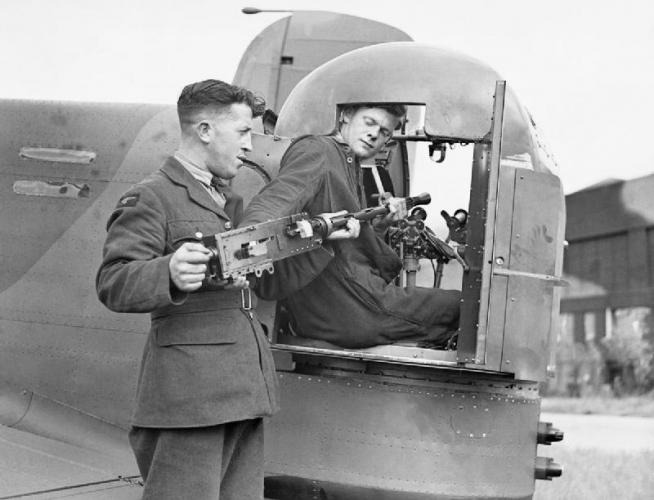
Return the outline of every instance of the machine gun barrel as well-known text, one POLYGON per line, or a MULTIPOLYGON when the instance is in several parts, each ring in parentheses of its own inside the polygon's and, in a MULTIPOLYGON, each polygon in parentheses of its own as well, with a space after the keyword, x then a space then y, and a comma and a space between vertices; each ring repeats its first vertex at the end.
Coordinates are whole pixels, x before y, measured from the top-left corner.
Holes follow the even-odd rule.
MULTIPOLYGON (((386 215, 390 210, 389 204, 387 203, 376 207, 371 207, 357 212, 347 213, 330 218, 328 222, 324 217, 319 215, 311 219, 312 223, 313 229, 325 238, 334 231, 342 228, 346 226, 348 220, 352 218, 362 221, 370 220, 378 216, 386 215)), ((427 193, 423 193, 413 197, 408 197, 404 198, 406 205, 406 209, 409 210, 416 206, 429 204, 431 201, 431 196, 427 193)))

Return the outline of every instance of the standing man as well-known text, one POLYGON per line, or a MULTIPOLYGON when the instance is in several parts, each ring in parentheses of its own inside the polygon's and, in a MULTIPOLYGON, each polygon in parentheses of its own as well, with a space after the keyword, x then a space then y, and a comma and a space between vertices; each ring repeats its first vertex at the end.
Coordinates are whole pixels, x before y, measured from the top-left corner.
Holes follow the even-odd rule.
MULTIPOLYGON (((291 318, 291 324, 298 335, 328 342, 344 348, 358 348, 403 341, 418 342, 426 346, 443 346, 458 328, 460 291, 415 287, 405 289, 392 283, 401 268, 401 261, 379 235, 384 227, 406 214, 399 199, 390 198, 391 214, 373 226, 361 223, 359 238, 328 243, 323 248, 276 263, 275 273, 262 279, 259 284, 259 294, 265 299, 283 299, 291 318)), ((342 109, 337 130, 330 136, 306 136, 295 141, 283 156, 278 176, 255 197, 247 208, 242 226, 300 212, 307 212, 312 215, 341 210, 355 212, 365 208, 365 195, 359 161, 374 157, 391 138, 406 112, 403 105, 355 105, 342 109)))
POLYGON ((181 128, 181 145, 173 157, 168 158, 160 169, 123 195, 109 219, 102 263, 96 279, 98 297, 109 309, 119 312, 145 312, 151 314, 151 328, 145 345, 137 388, 135 411, 129 437, 144 483, 143 499, 246 500, 263 498, 263 417, 271 415, 278 407, 275 370, 267 338, 249 306, 249 283, 243 278, 232 283, 204 279, 210 252, 200 243, 200 236, 232 229, 242 216, 242 199, 230 191, 226 182, 235 176, 251 146, 252 118, 263 113, 264 101, 249 91, 217 80, 207 80, 185 86, 176 104, 181 128))

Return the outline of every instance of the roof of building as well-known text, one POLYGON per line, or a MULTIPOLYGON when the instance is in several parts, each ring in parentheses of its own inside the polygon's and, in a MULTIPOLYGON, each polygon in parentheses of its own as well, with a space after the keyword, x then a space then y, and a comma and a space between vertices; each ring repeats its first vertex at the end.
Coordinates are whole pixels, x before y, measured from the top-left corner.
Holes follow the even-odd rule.
POLYGON ((570 241, 623 232, 636 228, 654 226, 654 173, 640 178, 629 180, 608 179, 599 183, 570 194, 566 196, 567 221, 566 238, 570 241))

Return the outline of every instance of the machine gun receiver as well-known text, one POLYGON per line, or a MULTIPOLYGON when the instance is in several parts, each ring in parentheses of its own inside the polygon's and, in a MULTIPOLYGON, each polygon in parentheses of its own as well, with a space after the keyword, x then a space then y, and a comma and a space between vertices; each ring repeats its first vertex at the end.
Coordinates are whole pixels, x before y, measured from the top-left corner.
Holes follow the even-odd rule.
POLYGON ((226 280, 253 273, 260 277, 265 270, 270 273, 274 271, 273 262, 318 248, 322 243, 322 235, 304 229, 311 224, 307 213, 300 213, 253 225, 248 226, 225 232, 201 237, 202 244, 212 252, 207 271, 207 277, 212 278, 226 280))

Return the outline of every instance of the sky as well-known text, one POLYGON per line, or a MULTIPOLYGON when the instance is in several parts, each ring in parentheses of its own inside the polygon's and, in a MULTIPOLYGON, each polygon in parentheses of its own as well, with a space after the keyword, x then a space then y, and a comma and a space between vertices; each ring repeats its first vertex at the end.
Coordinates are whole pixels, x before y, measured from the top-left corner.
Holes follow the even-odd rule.
POLYGON ((239 11, 244 6, 273 9, 328 10, 365 17, 398 27, 417 40, 462 52, 488 63, 504 77, 533 116, 557 162, 566 194, 610 178, 629 179, 654 173, 654 148, 649 145, 654 131, 654 3, 650 0, 459 0, 455 2, 440 0, 376 1, 360 0, 243 0, 0 0, 0 65, 3 69, 0 81, 0 98, 81 101, 174 103, 184 84, 206 78, 232 79, 241 56, 252 39, 269 24, 288 14, 266 13, 247 16, 239 11))

